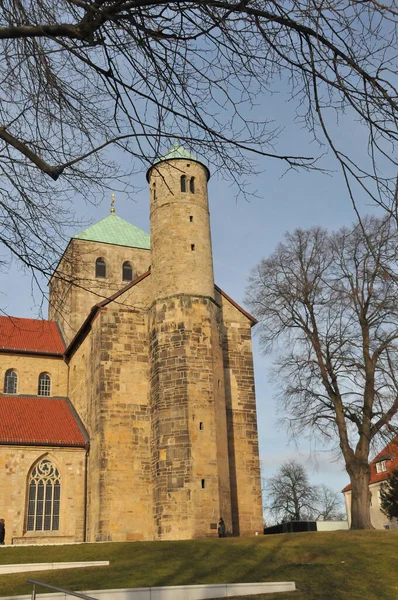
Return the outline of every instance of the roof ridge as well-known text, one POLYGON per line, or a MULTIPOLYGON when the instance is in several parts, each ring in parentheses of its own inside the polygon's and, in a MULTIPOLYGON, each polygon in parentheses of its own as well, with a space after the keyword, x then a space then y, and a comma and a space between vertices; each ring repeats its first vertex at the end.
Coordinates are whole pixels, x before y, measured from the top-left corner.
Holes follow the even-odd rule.
POLYGON ((92 322, 100 309, 103 308, 140 282, 151 274, 150 268, 149 270, 137 277, 111 296, 101 301, 93 306, 92 307, 88 315, 66 349, 64 354, 67 359, 71 355, 76 345, 79 346, 79 340, 84 338, 90 330, 92 322))
POLYGON ((227 300, 245 316, 252 322, 252 325, 256 325, 259 321, 254 317, 235 301, 221 289, 218 285, 214 284, 215 289, 227 300))

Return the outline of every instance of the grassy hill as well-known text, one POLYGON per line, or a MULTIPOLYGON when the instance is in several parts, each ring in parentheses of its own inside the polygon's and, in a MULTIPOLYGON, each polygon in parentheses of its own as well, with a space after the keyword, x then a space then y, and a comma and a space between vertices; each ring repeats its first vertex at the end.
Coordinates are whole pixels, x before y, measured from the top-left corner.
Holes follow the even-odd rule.
POLYGON ((295 581, 298 591, 284 594, 263 595, 264 600, 382 600, 398 600, 398 531, 370 531, 361 532, 341 531, 337 532, 314 532, 245 538, 215 539, 189 541, 86 544, 65 546, 19 547, 0 547, 0 563, 41 562, 77 560, 110 560, 110 567, 79 569, 0 576, 0 596, 31 592, 31 586, 25 583, 28 576, 74 590, 209 583, 272 581, 295 581))

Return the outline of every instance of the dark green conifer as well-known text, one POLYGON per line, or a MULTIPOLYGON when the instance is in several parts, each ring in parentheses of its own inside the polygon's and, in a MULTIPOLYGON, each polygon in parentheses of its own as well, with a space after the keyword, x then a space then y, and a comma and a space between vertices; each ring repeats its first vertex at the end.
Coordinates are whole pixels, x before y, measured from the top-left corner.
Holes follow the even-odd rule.
POLYGON ((397 518, 398 520, 398 469, 395 469, 392 473, 389 478, 381 487, 380 493, 381 509, 384 514, 390 519, 397 518))

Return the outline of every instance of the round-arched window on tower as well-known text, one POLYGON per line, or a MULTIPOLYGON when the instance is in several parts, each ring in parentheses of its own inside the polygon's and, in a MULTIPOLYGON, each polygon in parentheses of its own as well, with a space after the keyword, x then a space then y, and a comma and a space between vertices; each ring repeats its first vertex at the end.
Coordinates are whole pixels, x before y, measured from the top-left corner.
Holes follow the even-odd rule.
POLYGON ((107 274, 106 261, 101 257, 97 258, 95 268, 95 276, 98 278, 106 278, 107 274))
POLYGON ((195 178, 193 177, 191 177, 190 182, 190 191, 193 195, 195 192, 195 178))
POLYGON ((130 262, 127 261, 123 263, 122 272, 122 280, 127 282, 133 280, 133 268, 130 262))
POLYGON ((180 180, 181 184, 181 192, 186 192, 187 190, 186 180, 186 176, 184 175, 182 175, 180 180))
POLYGON ((49 374, 47 373, 42 373, 39 375, 38 386, 38 395, 41 396, 50 396, 51 394, 51 378, 49 374))

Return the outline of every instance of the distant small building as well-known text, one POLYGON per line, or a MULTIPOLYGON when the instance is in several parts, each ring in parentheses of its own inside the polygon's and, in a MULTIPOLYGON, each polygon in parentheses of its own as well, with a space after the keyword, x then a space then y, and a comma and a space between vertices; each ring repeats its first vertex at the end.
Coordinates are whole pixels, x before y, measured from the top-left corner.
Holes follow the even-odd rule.
POLYGON ((288 521, 274 526, 264 527, 264 534, 293 533, 311 531, 327 531, 344 530, 348 529, 348 521, 288 521))
MULTIPOLYGON (((398 529, 398 524, 396 519, 390 521, 386 515, 381 511, 380 504, 380 490, 383 482, 386 482, 394 469, 398 469, 398 435, 370 462, 370 470, 371 470, 369 487, 371 494, 371 500, 370 513, 372 525, 377 529, 389 528, 394 529, 398 529)), ((351 523, 351 483, 342 490, 344 494, 347 515, 349 526, 351 523)))

